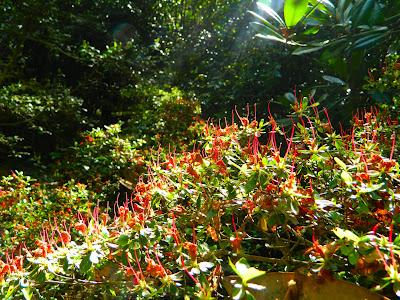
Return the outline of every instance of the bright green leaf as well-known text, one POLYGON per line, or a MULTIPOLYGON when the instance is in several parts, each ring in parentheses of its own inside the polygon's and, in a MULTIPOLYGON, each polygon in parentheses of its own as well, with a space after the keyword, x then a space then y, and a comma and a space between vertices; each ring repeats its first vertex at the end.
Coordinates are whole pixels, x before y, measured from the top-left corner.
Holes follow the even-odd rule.
POLYGON ((285 22, 287 27, 290 28, 296 25, 305 15, 307 11, 308 4, 308 0, 286 0, 284 4, 284 16, 285 22))
POLYGON ((343 170, 341 173, 341 177, 345 183, 345 184, 349 186, 352 185, 353 180, 352 177, 347 171, 343 170))

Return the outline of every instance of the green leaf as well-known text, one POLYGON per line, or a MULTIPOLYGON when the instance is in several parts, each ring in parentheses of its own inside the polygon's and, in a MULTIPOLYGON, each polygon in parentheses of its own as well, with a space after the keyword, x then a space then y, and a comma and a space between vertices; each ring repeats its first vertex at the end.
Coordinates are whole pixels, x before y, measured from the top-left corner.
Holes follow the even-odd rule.
POLYGON ((349 261, 352 265, 356 265, 357 262, 359 258, 359 254, 355 251, 353 252, 348 255, 348 259, 349 261))
POLYGON ((385 183, 381 183, 379 184, 375 184, 365 187, 363 187, 359 188, 358 193, 370 193, 374 191, 379 190, 385 185, 385 183))
POLYGON ((263 34, 268 35, 272 35, 277 37, 281 39, 284 39, 284 37, 277 31, 270 27, 265 25, 258 22, 251 22, 250 25, 251 26, 260 33, 263 34))
POLYGON ((285 39, 279 38, 275 36, 271 35, 266 35, 258 33, 258 34, 254 35, 257 37, 273 41, 275 41, 286 44, 288 42, 285 39))
POLYGON ((284 16, 285 22, 287 27, 290 28, 296 25, 305 15, 307 11, 308 4, 308 0, 286 0, 284 4, 284 16))
POLYGON ((254 172, 251 176, 248 181, 245 185, 244 188, 245 193, 248 194, 253 191, 256 187, 258 182, 259 175, 258 172, 254 172))
POLYGON ((335 162, 344 170, 347 170, 347 167, 345 163, 337 157, 334 157, 335 162))
POLYGON ((127 235, 122 235, 118 238, 117 243, 120 247, 122 247, 126 246, 129 242, 129 236, 127 235))
POLYGON ((268 219, 268 223, 267 221, 268 226, 281 225, 285 224, 286 220, 286 216, 282 213, 276 212, 278 213, 273 213, 268 219))
POLYGON ((257 4, 258 8, 264 12, 271 17, 281 25, 279 26, 286 27, 285 24, 285 23, 282 19, 272 8, 265 4, 261 2, 257 2, 257 4))
POLYGON ((83 257, 79 267, 79 269, 82 274, 86 274, 90 269, 92 265, 92 263, 90 259, 90 253, 83 257))
POLYGON ((291 53, 294 55, 301 55, 310 53, 318 51, 322 49, 324 47, 298 47, 291 53))
POLYGON ((244 290, 241 285, 236 286, 236 284, 233 288, 232 294, 232 298, 233 300, 237 300, 242 299, 242 297, 244 290))
POLYGON ((352 185, 353 180, 352 177, 347 171, 343 170, 341 174, 341 177, 345 183, 345 184, 349 186, 352 185))
POLYGON ((350 245, 345 245, 340 248, 340 250, 342 254, 347 256, 351 253, 355 251, 354 247, 351 243, 350 245))
POLYGON ((334 234, 340 238, 341 239, 346 239, 353 242, 358 243, 359 241, 359 237, 355 234, 349 230, 344 230, 338 227, 334 228, 336 229, 333 229, 334 234))
POLYGON ((28 288, 22 288, 21 290, 25 300, 29 300, 32 299, 33 293, 31 288, 27 287, 28 288))
POLYGON ((354 6, 351 12, 352 26, 356 27, 362 24, 368 24, 369 20, 370 17, 373 11, 375 5, 375 1, 373 0, 363 0, 365 1, 360 1, 359 0, 358 5, 354 6))
POLYGON ((320 28, 315 26, 316 27, 312 27, 308 29, 303 32, 304 35, 313 35, 319 32, 320 28))
MULTIPOLYGON (((267 20, 261 16, 254 12, 249 11, 251 12, 250 13, 261 21, 263 23, 258 23, 259 24, 269 28, 274 34, 278 36, 283 36, 278 32, 280 32, 278 27, 275 26, 267 20)), ((253 23, 257 23, 258 22, 251 22, 253 23)))
POLYGON ((253 267, 250 267, 245 258, 240 258, 233 267, 233 263, 229 260, 229 263, 235 273, 241 278, 244 285, 246 285, 248 281, 263 275, 267 272, 261 271, 253 267))
POLYGON ((245 299, 248 300, 256 300, 256 298, 252 295, 250 291, 246 290, 245 293, 245 299))
POLYGON ((386 34, 384 33, 374 33, 376 34, 371 34, 367 36, 361 38, 355 41, 353 48, 354 49, 366 49, 374 47, 378 45, 380 41, 381 41, 385 38, 386 34))

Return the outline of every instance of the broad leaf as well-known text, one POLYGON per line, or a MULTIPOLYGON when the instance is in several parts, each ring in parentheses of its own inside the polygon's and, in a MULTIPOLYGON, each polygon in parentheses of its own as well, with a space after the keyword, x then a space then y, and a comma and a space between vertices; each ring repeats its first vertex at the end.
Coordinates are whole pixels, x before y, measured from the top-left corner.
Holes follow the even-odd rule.
POLYGON ((258 182, 259 176, 258 172, 254 172, 251 176, 248 181, 245 185, 244 188, 246 194, 248 194, 253 191, 256 187, 258 182))
POLYGON ((82 274, 86 274, 90 269, 92 265, 92 263, 90 259, 90 253, 83 257, 81 262, 79 266, 79 269, 82 274))
POLYGON ((334 157, 335 162, 343 169, 346 170, 347 168, 346 164, 341 160, 337 157, 334 157))
POLYGON ((287 27, 290 28, 294 26, 306 15, 307 11, 308 4, 308 0, 286 0, 284 6, 284 16, 285 22, 287 27))
POLYGON ((333 229, 334 234, 340 238, 341 239, 345 239, 345 238, 356 243, 360 242, 359 241, 359 237, 355 234, 349 230, 344 230, 338 227, 334 228, 336 229, 333 229))
POLYGON ((231 261, 229 263, 232 268, 237 275, 242 279, 244 285, 246 285, 248 281, 263 275, 267 272, 263 271, 260 271, 253 267, 250 267, 245 258, 242 258, 238 260, 234 266, 233 265, 231 261))

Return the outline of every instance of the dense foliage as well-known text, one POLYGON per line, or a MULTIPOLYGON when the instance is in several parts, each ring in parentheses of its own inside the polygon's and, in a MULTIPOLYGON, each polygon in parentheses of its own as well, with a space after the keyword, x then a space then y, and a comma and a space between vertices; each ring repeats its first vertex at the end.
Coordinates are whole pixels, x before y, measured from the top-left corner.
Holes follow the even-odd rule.
POLYGON ((128 299, 211 299, 232 296, 236 299, 254 299, 249 288, 251 279, 276 271, 316 276, 321 283, 326 279, 342 279, 378 292, 391 298, 400 297, 400 237, 399 94, 400 67, 398 30, 400 9, 398 1, 373 0, 301 1, 195 1, 189 0, 113 1, 5 0, 0 9, 0 260, 0 299, 128 299), (232 274, 237 274, 241 282, 228 289, 221 283, 232 274))

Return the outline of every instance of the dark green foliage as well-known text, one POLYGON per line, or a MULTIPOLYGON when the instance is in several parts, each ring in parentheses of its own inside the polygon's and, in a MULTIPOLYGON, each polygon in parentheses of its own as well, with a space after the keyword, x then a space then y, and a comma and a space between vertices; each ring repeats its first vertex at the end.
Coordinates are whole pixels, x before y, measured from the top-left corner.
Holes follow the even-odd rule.
POLYGON ((85 119, 82 99, 72 96, 69 90, 61 85, 49 83, 42 85, 35 81, 31 81, 23 83, 17 83, 4 86, 0 89, 0 129, 3 136, 0 147, 0 151, 2 155, 10 154, 16 156, 26 155, 30 153, 42 152, 54 150, 57 145, 65 145, 74 138, 70 134, 76 132, 77 129, 85 125, 85 119))

